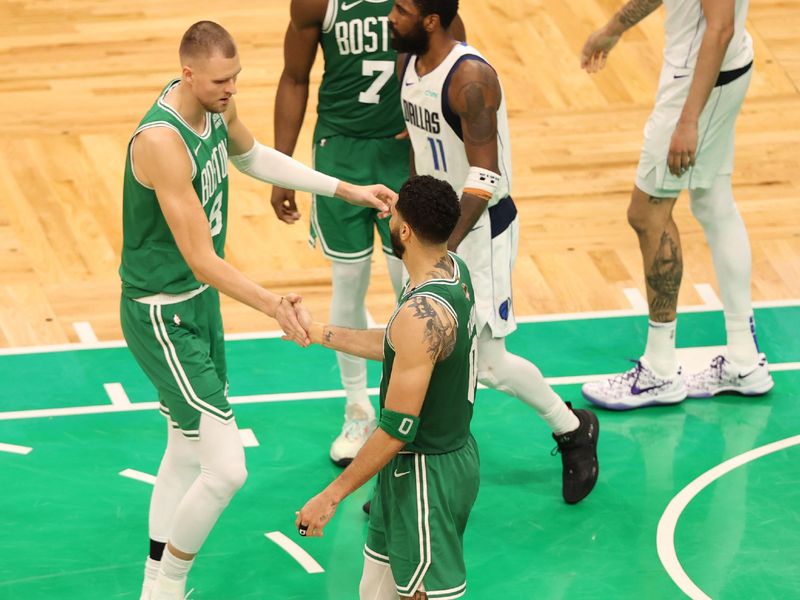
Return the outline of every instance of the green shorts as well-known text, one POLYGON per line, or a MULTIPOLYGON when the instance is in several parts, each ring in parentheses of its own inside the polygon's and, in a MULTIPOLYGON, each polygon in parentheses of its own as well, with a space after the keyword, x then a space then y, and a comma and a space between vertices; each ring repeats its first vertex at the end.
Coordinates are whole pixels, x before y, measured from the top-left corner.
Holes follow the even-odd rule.
POLYGON ((148 302, 158 301, 163 303, 145 303, 122 296, 121 304, 121 323, 124 337, 134 357, 158 391, 161 412, 188 438, 199 438, 200 415, 206 414, 222 422, 233 420, 233 412, 227 398, 227 379, 223 331, 218 291, 211 287, 188 300, 172 302, 176 297, 152 297, 148 302))
POLYGON ((479 459, 476 441, 470 436, 469 441, 460 449, 444 454, 399 454, 380 471, 376 490, 371 505, 368 535, 365 547, 365 558, 390 566, 399 596, 412 596, 422 583, 430 600, 462 597, 466 590, 466 571, 463 553, 463 536, 469 515, 476 498, 479 486, 479 459))
MULTIPOLYGON (((320 171, 348 182, 361 185, 381 183, 397 192, 409 176, 409 141, 390 138, 361 139, 342 136, 333 136, 321 139, 314 144, 313 153, 314 168, 320 171)), ((375 209, 355 206, 333 197, 314 195, 311 216, 310 244, 315 247, 318 239, 325 256, 331 260, 354 262, 368 259, 373 252, 375 227, 377 226, 384 252, 392 256, 388 222, 388 218, 379 219, 375 209)))

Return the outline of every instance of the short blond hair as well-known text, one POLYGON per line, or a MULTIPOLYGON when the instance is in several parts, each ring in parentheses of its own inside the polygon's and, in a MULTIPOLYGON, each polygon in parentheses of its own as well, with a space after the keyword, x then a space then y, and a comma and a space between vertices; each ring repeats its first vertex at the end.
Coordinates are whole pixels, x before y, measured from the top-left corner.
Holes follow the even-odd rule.
POLYGON ((200 21, 193 24, 184 34, 181 40, 179 51, 181 61, 191 58, 197 57, 208 58, 216 52, 220 53, 226 58, 233 58, 237 52, 235 43, 230 33, 220 25, 211 21, 200 21))

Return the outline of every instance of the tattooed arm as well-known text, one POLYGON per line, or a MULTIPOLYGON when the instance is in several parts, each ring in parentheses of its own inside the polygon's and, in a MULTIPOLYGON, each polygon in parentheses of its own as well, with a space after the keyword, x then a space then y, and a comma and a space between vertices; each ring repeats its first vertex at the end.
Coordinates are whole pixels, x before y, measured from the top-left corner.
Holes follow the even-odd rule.
MULTIPOLYGON (((464 60, 454 73, 448 93, 448 99, 451 107, 460 117, 464 146, 470 166, 483 168, 499 174, 497 136, 497 112, 500 106, 502 94, 497 75, 492 67, 480 60, 464 60)), ((463 193, 461 199, 461 214, 448 243, 448 249, 455 251, 488 206, 487 200, 469 193, 463 193)))
POLYGON ((353 329, 315 322, 310 324, 308 332, 312 344, 318 344, 337 351, 341 351, 352 355, 379 362, 383 360, 383 343, 385 328, 376 328, 363 330, 359 329, 353 329))
MULTIPOLYGON (((416 416, 420 414, 435 364, 452 353, 456 340, 456 329, 454 320, 440 303, 425 297, 414 297, 403 306, 392 323, 389 334, 395 349, 395 357, 385 403, 386 408, 400 413, 416 416)), ((349 466, 329 485, 320 493, 307 502, 297 515, 296 526, 305 525, 310 536, 321 536, 323 528, 331 519, 342 499, 366 483, 404 447, 405 443, 378 427, 370 437, 349 466)))
POLYGON ((586 42, 583 48, 581 56, 581 67, 591 73, 595 73, 604 67, 608 54, 618 41, 623 33, 641 21, 662 4, 662 0, 631 0, 620 9, 605 26, 593 33, 586 42))

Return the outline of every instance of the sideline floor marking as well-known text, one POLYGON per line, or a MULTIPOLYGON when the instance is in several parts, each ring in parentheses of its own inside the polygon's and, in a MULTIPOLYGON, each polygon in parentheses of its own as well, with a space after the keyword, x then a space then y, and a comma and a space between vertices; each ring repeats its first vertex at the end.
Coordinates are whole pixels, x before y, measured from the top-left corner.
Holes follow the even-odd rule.
POLYGON ((25 446, 16 445, 12 444, 0 443, 0 452, 4 452, 16 454, 25 455, 29 454, 33 449, 33 448, 25 446))
POLYGON ((131 404, 130 400, 121 383, 107 383, 103 385, 105 390, 111 401, 112 405, 119 406, 127 406, 131 404))
POLYGON ((97 343, 98 339, 90 323, 85 321, 73 322, 73 327, 81 343, 97 343))
POLYGON ((244 447, 259 447, 259 442, 252 429, 247 428, 239 430, 240 438, 244 447))
POLYGON ((293 558, 310 574, 324 573, 324 570, 319 563, 302 548, 282 533, 277 531, 263 534, 284 550, 293 558))
POLYGON ((149 484, 154 485, 156 480, 156 476, 129 468, 124 470, 119 473, 121 476, 140 481, 149 484))

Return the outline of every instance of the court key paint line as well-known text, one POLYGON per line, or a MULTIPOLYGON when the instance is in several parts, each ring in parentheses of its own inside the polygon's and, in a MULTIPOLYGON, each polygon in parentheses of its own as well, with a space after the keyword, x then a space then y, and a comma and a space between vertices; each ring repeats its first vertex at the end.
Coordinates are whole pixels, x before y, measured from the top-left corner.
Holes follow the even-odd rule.
POLYGON ((25 455, 29 454, 33 449, 33 448, 25 446, 16 445, 12 444, 0 443, 0 452, 4 452, 16 454, 25 455))
POLYGON ((154 486, 156 480, 156 476, 146 473, 132 469, 128 468, 120 472, 119 475, 128 478, 143 482, 154 486))
POLYGON ((105 383, 103 386, 113 405, 120 406, 127 406, 131 404, 131 402, 121 383, 105 383))
MULTIPOLYGON (((68 407, 45 409, 33 409, 17 411, 0 412, 0 421, 40 418, 45 418, 142 411, 159 409, 159 402, 132 402, 126 405, 121 404, 68 407)), ((323 391, 268 394, 263 394, 229 397, 229 402, 233 405, 256 404, 265 403, 343 398, 347 395, 344 390, 326 390, 323 391)), ((603 374, 544 378, 551 386, 581 384, 591 381, 617 376, 619 373, 603 374)), ((769 364, 770 371, 774 372, 781 371, 800 370, 800 362, 769 364)), ((367 388, 367 394, 374 396, 379 394, 379 388, 367 388)), ((486 389, 484 385, 479 384, 478 389, 486 389)))
POLYGON ((309 574, 314 574, 323 573, 324 571, 320 564, 302 548, 282 533, 277 531, 267 533, 264 535, 280 547, 299 563, 309 574))
POLYGON ((98 339, 90 323, 85 321, 73 322, 73 327, 81 343, 85 343, 89 344, 98 342, 98 339))
POLYGON ((746 452, 727 460, 699 476, 678 493, 668 504, 658 524, 656 538, 658 555, 662 564, 670 577, 686 595, 694 600, 712 600, 687 575, 678 559, 674 542, 674 534, 678 520, 689 503, 705 488, 734 469, 772 453, 800 444, 800 435, 774 442, 746 452))

